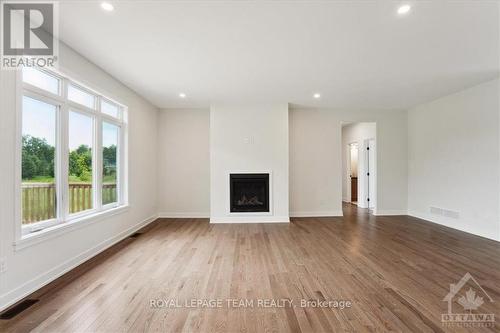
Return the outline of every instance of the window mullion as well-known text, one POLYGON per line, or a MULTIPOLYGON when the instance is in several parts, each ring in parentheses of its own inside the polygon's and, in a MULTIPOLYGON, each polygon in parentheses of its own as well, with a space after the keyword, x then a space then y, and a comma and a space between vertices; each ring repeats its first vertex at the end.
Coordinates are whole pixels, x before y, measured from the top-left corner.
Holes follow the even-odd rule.
MULTIPOLYGON (((60 108, 60 124, 58 132, 61 139, 60 142, 58 152, 59 152, 58 161, 59 169, 56 180, 58 184, 59 195, 61 198, 58 210, 59 213, 58 218, 62 223, 68 219, 69 211, 69 133, 68 129, 69 125, 69 109, 67 103, 63 103, 60 108)), ((62 95, 64 101, 67 97, 67 80, 63 79, 62 82, 62 95)))
POLYGON ((94 155, 94 170, 95 170, 93 178, 95 186, 94 195, 94 205, 98 211, 102 210, 102 187, 103 181, 102 177, 103 173, 102 152, 102 118, 100 112, 100 101, 98 101, 97 106, 97 114, 94 121, 94 146, 95 148, 93 153, 94 155))

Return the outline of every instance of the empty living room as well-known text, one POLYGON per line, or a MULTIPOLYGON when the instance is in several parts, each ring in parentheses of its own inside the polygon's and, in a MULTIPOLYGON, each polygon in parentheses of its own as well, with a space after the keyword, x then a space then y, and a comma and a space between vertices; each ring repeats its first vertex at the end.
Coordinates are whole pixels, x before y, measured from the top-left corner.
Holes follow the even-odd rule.
POLYGON ((500 332, 500 0, 240 0, 121 0, 1 1, 0 21, 0 332, 19 332, 500 332))

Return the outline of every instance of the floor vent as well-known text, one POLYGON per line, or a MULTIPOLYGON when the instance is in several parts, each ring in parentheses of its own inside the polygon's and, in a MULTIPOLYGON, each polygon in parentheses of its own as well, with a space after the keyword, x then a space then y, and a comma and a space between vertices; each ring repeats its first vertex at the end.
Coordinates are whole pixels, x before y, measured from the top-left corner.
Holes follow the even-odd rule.
POLYGON ((4 320, 8 320, 13 318, 39 301, 38 299, 26 299, 13 307, 7 310, 0 314, 0 319, 4 320))
POLYGON ((141 235, 143 234, 141 233, 137 232, 135 233, 131 235, 130 234, 130 238, 137 238, 141 235))

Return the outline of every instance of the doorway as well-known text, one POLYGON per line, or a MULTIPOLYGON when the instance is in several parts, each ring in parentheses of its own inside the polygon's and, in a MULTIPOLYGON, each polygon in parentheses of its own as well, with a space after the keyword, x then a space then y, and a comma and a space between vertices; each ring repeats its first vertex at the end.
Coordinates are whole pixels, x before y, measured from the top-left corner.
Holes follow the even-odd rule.
POLYGON ((342 199, 343 201, 371 211, 376 211, 377 182, 376 139, 376 123, 372 122, 353 122, 351 123, 342 123, 342 130, 342 199))
POLYGON ((350 187, 351 191, 350 202, 356 204, 357 204, 358 200, 358 162, 359 150, 358 143, 352 143, 349 145, 350 163, 349 165, 350 169, 349 173, 350 175, 350 187))

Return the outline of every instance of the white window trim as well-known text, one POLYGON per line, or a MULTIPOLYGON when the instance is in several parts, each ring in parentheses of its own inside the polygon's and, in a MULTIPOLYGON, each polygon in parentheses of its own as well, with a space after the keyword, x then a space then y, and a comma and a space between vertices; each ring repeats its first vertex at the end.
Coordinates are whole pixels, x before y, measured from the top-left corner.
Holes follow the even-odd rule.
POLYGON ((92 90, 86 88, 73 80, 69 79, 65 80, 65 84, 66 83, 64 88, 63 89, 64 92, 67 93, 69 89, 69 85, 83 92, 94 96, 94 107, 92 108, 69 99, 70 98, 66 96, 66 101, 70 104, 75 105, 75 107, 85 108, 94 112, 99 108, 100 110, 100 99, 102 98, 101 94, 97 93, 92 90))
POLYGON ((14 248, 18 250, 72 230, 101 220, 105 217, 110 216, 126 211, 128 207, 128 165, 126 158, 128 151, 128 144, 127 107, 113 99, 97 92, 59 72, 42 70, 60 79, 60 95, 57 95, 22 81, 22 70, 18 70, 16 77, 16 144, 15 171, 15 236, 14 248), (56 207, 57 214, 55 219, 40 221, 24 226, 22 224, 22 101, 24 95, 58 106, 56 118, 56 148, 55 159, 56 199, 58 203, 56 207), (70 110, 92 117, 93 121, 93 177, 92 181, 94 190, 93 201, 93 208, 85 211, 69 214, 68 163, 68 118, 70 110), (119 148, 117 152, 117 202, 102 206, 102 125, 103 121, 119 126, 119 148), (96 96, 96 108, 92 109, 71 101, 67 100, 67 87, 70 82, 79 88, 96 96), (114 104, 120 108, 119 118, 100 113, 101 99, 114 104))
POLYGON ((15 252, 56 237, 62 236, 67 233, 93 224, 102 221, 103 219, 127 212, 130 208, 129 204, 120 206, 87 216, 73 219, 67 222, 55 225, 27 235, 24 237, 15 241, 14 246, 15 252))
MULTIPOLYGON (((118 117, 114 117, 108 114, 104 113, 99 109, 100 111, 100 113, 103 117, 104 118, 110 119, 115 121, 117 120, 121 122, 119 123, 122 123, 124 118, 123 116, 123 112, 119 112, 118 117)), ((120 106, 120 105, 113 101, 103 96, 101 96, 101 102, 103 101, 108 104, 114 105, 115 106, 119 108, 117 109, 124 108, 120 106)), ((101 108, 101 104, 100 102, 98 107, 101 108)))

